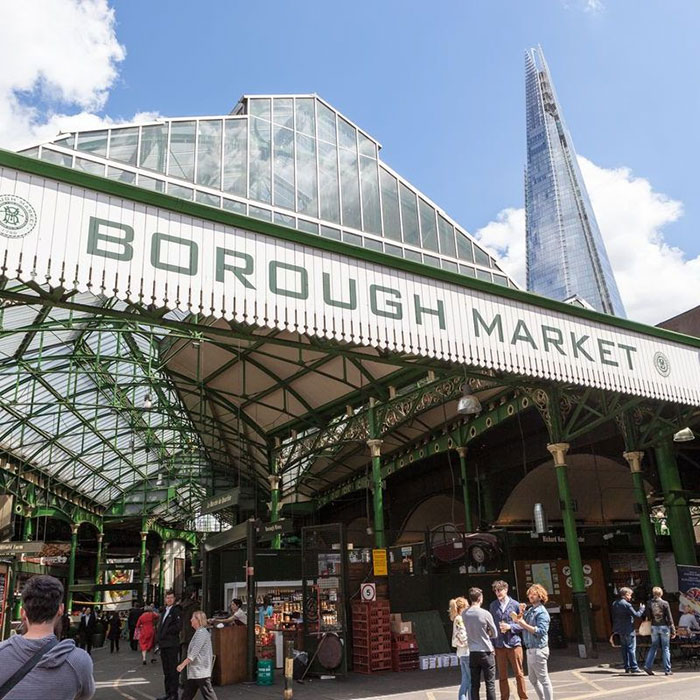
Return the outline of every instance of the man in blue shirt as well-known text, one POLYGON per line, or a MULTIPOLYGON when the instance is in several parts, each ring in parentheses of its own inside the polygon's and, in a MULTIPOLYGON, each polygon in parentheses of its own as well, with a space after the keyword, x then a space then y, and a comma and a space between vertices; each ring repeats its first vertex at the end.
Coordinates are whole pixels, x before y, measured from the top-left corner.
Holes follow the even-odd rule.
POLYGON ((634 622, 635 618, 639 618, 643 615, 645 607, 642 603, 636 612, 631 603, 633 591, 627 587, 623 587, 618 590, 620 598, 613 603, 612 610, 613 634, 619 635, 622 658, 626 673, 641 674, 636 657, 636 635, 634 622))
POLYGON ((515 676, 518 698, 522 700, 526 700, 528 696, 526 690, 523 669, 523 656, 521 639, 518 633, 520 629, 511 619, 511 613, 519 613, 520 607, 518 602, 509 597, 508 592, 509 588, 508 583, 502 580, 493 581, 492 589, 497 598, 490 605, 489 609, 498 630, 498 636, 493 640, 501 700, 510 700, 510 688, 508 680, 508 664, 512 668, 515 676))

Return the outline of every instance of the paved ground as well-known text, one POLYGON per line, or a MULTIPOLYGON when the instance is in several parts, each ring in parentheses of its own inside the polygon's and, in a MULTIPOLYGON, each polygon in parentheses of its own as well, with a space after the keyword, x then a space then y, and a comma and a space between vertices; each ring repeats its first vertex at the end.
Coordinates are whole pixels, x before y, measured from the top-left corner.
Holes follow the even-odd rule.
MULTIPOLYGON (((618 700, 698 700, 700 696, 700 670, 679 667, 677 662, 673 676, 627 676, 614 668, 619 658, 606 649, 601 651, 600 658, 593 660, 581 660, 564 652, 556 651, 550 664, 556 700, 604 700, 608 698, 618 700)), ((353 674, 342 680, 315 680, 302 684, 294 683, 294 700, 452 700, 456 698, 459 681, 457 668, 432 671, 419 671, 407 673, 385 673, 368 676, 353 674)), ((98 688, 95 700, 153 700, 164 692, 160 665, 141 666, 140 655, 127 649, 111 656, 106 649, 94 649, 95 672, 98 688)), ((275 685, 268 687, 242 685, 216 688, 219 700, 235 700, 246 698, 253 700, 282 699, 283 683, 278 674, 275 685)), ((534 691, 529 687, 529 698, 536 699, 534 691)), ((510 698, 517 700, 514 685, 510 698)))

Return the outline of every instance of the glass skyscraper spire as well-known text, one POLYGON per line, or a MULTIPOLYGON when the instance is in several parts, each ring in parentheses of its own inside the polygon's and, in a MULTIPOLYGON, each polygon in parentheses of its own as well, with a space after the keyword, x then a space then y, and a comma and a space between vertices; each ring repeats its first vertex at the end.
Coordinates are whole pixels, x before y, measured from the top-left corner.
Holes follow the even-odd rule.
POLYGON ((606 251, 577 161, 575 150, 563 116, 541 47, 526 52, 526 99, 527 163, 525 181, 527 266, 527 289, 559 301, 578 297, 597 310, 623 317, 625 312, 606 251))

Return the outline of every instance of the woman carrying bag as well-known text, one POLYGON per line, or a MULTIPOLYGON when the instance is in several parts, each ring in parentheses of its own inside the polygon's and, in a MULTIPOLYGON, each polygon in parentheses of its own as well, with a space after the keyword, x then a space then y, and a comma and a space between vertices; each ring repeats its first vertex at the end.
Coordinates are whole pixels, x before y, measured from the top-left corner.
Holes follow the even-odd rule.
POLYGON ((197 609, 192 615, 191 624, 195 632, 188 646, 187 656, 177 667, 178 674, 187 667, 187 679, 181 700, 193 700, 199 690, 205 700, 218 700, 211 683, 211 677, 213 662, 213 654, 210 633, 206 628, 207 620, 205 612, 197 609))
POLYGON ((463 619, 462 614, 468 607, 467 600, 463 597, 459 597, 449 601, 449 615, 453 623, 452 646, 456 648, 461 674, 461 682, 458 694, 458 700, 469 700, 470 696, 471 677, 469 661, 469 651, 467 634, 463 619))

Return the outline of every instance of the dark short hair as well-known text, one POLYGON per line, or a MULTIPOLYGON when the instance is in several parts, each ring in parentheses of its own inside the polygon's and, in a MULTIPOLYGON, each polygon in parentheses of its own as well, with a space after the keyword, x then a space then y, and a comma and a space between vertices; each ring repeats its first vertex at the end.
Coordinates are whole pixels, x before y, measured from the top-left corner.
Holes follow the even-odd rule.
POLYGON ((172 590, 168 590, 165 592, 165 596, 166 596, 170 595, 175 596, 175 594, 174 590, 170 589, 172 590))
POLYGON ((241 599, 237 598, 233 598, 232 600, 233 604, 234 602, 238 608, 241 608, 243 604, 241 599))
POLYGON ((33 624, 43 623, 52 621, 57 615, 64 596, 64 588, 60 581, 53 576, 45 575, 35 575, 28 580, 22 591, 22 607, 29 622, 33 624))
POLYGON ((471 587, 468 592, 469 603, 473 603, 477 602, 483 597, 483 593, 481 589, 476 587, 471 587))
POLYGON ((497 580, 492 583, 492 590, 496 591, 497 590, 505 589, 507 592, 509 589, 509 585, 506 581, 502 580, 497 580))

